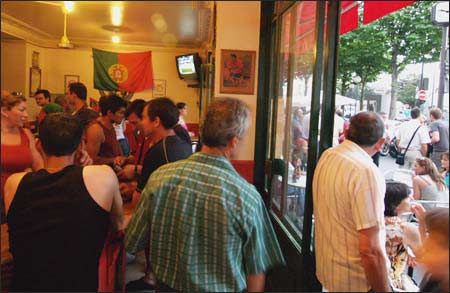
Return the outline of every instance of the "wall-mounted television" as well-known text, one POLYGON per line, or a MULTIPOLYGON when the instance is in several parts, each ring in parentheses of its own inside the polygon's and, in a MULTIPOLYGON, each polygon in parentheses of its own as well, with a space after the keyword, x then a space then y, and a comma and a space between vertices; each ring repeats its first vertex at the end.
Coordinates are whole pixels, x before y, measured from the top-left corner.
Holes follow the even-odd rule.
POLYGON ((180 79, 189 80, 198 80, 200 77, 200 70, 201 60, 198 53, 191 53, 193 54, 188 54, 177 56, 176 57, 176 63, 177 69, 180 79))

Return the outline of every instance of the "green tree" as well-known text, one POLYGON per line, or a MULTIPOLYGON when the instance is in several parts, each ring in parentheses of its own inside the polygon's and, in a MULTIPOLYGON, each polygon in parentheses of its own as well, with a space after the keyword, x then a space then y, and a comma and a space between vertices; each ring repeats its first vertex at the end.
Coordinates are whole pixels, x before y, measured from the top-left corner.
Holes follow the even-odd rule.
POLYGON ((402 80, 399 80, 398 99, 401 103, 408 104, 412 107, 413 107, 415 103, 415 99, 417 88, 418 85, 420 80, 420 76, 414 75, 402 80))
POLYGON ((360 96, 360 109, 362 109, 365 95, 365 88, 367 83, 375 81, 380 73, 388 70, 388 61, 386 53, 387 51, 385 39, 385 35, 381 32, 376 30, 374 26, 365 26, 341 36, 338 60, 338 76, 340 87, 340 93, 345 94, 352 83, 352 74, 355 74, 361 78, 360 85, 361 91, 360 96))
POLYGON ((426 63, 437 61, 439 57, 441 41, 441 29, 431 24, 430 18, 431 10, 434 1, 418 1, 413 4, 396 12, 384 17, 369 25, 385 35, 385 44, 388 48, 387 52, 390 60, 389 64, 391 76, 391 100, 389 118, 394 118, 396 111, 396 107, 398 84, 398 76, 408 64, 425 62, 426 63))

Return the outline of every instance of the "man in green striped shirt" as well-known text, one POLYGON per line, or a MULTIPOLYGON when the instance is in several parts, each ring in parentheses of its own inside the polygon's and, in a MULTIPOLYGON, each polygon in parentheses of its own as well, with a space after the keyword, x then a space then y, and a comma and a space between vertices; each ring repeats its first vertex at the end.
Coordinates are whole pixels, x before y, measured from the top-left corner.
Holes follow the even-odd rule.
POLYGON ((236 172, 229 160, 236 151, 239 143, 249 127, 250 113, 248 106, 240 100, 229 98, 221 98, 213 101, 208 108, 205 118, 201 126, 202 150, 187 159, 166 165, 160 168, 151 175, 142 193, 134 215, 128 227, 126 235, 126 247, 129 252, 135 252, 143 249, 146 243, 150 240, 150 257, 154 272, 159 282, 173 289, 183 291, 206 291, 225 292, 246 290, 251 291, 264 291, 265 273, 271 267, 285 263, 266 209, 257 190, 236 172), (150 239, 147 238, 150 228, 150 239))

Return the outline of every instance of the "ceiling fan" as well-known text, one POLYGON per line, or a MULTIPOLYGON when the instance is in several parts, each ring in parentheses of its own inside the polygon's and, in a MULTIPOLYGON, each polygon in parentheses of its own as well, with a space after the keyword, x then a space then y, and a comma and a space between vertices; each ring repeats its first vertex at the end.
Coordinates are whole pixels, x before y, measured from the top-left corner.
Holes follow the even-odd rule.
POLYGON ((69 13, 73 11, 74 3, 73 1, 37 1, 35 2, 60 7, 63 13, 64 17, 64 28, 63 35, 61 38, 60 43, 58 43, 58 48, 70 49, 74 48, 74 46, 70 41, 67 36, 67 17, 69 13))

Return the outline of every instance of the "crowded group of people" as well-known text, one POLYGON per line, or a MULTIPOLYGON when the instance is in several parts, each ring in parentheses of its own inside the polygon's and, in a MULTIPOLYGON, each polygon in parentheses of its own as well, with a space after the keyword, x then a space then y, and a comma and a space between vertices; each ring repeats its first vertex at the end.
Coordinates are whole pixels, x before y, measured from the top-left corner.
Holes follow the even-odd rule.
MULTIPOLYGON (((185 102, 176 104, 169 98, 158 98, 147 101, 138 98, 129 103, 115 94, 100 97, 98 113, 87 106, 87 89, 82 83, 71 83, 63 100, 52 102, 48 90, 38 90, 35 95, 37 104, 42 107, 35 125, 36 135, 30 132, 25 97, 2 90, 1 105, 1 171, 2 271, 2 291, 99 291, 99 260, 110 236, 125 233, 124 243, 127 253, 146 252, 145 276, 126 285, 127 291, 157 290, 162 291, 264 291, 266 271, 285 262, 266 208, 257 189, 241 177, 230 163, 250 125, 250 109, 243 101, 232 98, 216 98, 209 105, 200 123, 201 150, 193 153, 190 134, 183 119, 187 110, 185 102), (128 217, 124 210, 132 210, 128 217)), ((403 183, 385 180, 372 158, 385 143, 383 119, 375 112, 361 112, 351 118, 343 141, 323 153, 314 171, 313 186, 317 277, 326 291, 390 291, 394 289, 409 291, 448 291, 448 239, 449 209, 415 202, 420 199, 448 203, 448 125, 440 122, 443 113, 431 109, 431 135, 417 118, 421 113, 411 109, 412 120, 398 131, 399 147, 407 149, 405 162, 415 172, 412 189, 403 183), (422 284, 415 284, 407 273, 407 267, 423 264, 427 271, 422 284), (427 159, 423 144, 433 143, 434 153, 427 159), (403 215, 413 213, 419 225, 407 222, 403 215), (440 160, 443 171, 439 173, 435 158, 440 160)), ((306 160, 308 135, 304 132, 305 117, 299 109, 294 122, 295 159, 299 169, 306 160)))
MULTIPOLYGON (((211 102, 200 125, 202 147, 199 152, 192 154, 191 136, 179 115, 186 115, 186 104, 176 105, 170 98, 158 98, 147 101, 137 99, 129 103, 115 94, 102 96, 99 101, 100 114, 89 108, 86 103, 87 91, 83 83, 70 83, 65 97, 71 108, 71 112, 60 106, 54 111, 43 111, 36 125, 36 138, 27 127, 28 116, 24 97, 2 90, 1 108, 2 168, 2 238, 7 237, 8 248, 2 247, 2 291, 97 291, 99 287, 99 260, 109 236, 124 230, 126 251, 133 253, 144 250, 146 255, 146 273, 144 277, 127 285, 127 291, 150 289, 178 291, 264 291, 266 271, 273 267, 285 263, 264 203, 255 188, 239 175, 230 163, 250 125, 250 109, 244 102, 233 98, 218 98, 211 102), (133 210, 129 218, 125 214, 126 209, 133 210)), ((40 90, 35 95, 44 97, 43 109, 51 103, 48 91, 40 90)))
MULTIPOLYGON (((432 292, 449 291, 449 265, 448 261, 449 231, 448 187, 445 185, 444 174, 438 173, 437 168, 431 159, 423 157, 425 150, 417 157, 412 155, 411 163, 415 164, 414 184, 413 188, 403 183, 385 180, 380 170, 374 162, 373 157, 385 143, 383 118, 373 112, 361 112, 352 117, 344 141, 337 146, 326 150, 321 156, 314 172, 313 185, 313 195, 315 226, 315 245, 317 276, 325 291, 368 292, 415 291, 432 292), (423 265, 426 271, 425 276, 420 284, 416 284, 408 273, 408 267, 413 267, 419 264, 423 265), (415 200, 430 197, 439 205, 422 205, 415 200), (404 219, 405 214, 414 214, 419 225, 411 223, 404 219)), ((440 133, 440 140, 433 140, 447 143, 447 153, 443 155, 443 167, 448 169, 448 124, 446 138, 439 127, 431 126, 432 132, 431 136, 436 138, 435 131, 440 133)), ((426 144, 431 140, 429 134, 424 127, 421 134, 416 138, 419 152, 421 143, 426 144)), ((399 136, 400 146, 407 140, 413 140, 413 133, 399 136)), ((411 117, 417 114, 417 109, 411 109, 411 117)), ((412 132, 423 127, 416 124, 412 132)), ((439 118, 439 112, 431 110, 436 114, 435 118, 439 118)), ((406 126, 398 132, 406 133, 406 126)))

